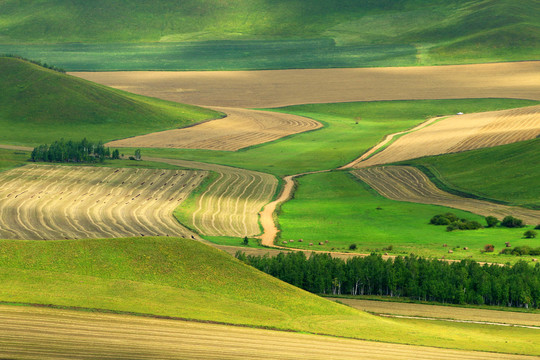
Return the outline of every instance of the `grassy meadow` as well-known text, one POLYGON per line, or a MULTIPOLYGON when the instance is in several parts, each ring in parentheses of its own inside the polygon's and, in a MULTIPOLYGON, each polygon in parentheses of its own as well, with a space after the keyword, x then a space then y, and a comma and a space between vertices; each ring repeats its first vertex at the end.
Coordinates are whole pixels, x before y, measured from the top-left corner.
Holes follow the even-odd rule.
POLYGON ((526 245, 537 248, 537 239, 524 239, 523 234, 526 228, 511 229, 505 228, 487 228, 476 230, 447 232, 445 226, 430 225, 429 220, 436 214, 451 212, 459 217, 477 221, 485 225, 485 219, 481 216, 460 210, 439 206, 395 201, 383 197, 364 183, 354 178, 348 172, 340 171, 327 173, 308 175, 297 179, 298 186, 293 199, 283 205, 279 217, 282 240, 303 239, 302 243, 295 241, 292 245, 298 248, 332 251, 349 251, 349 245, 357 244, 356 252, 365 253, 377 252, 397 255, 413 253, 422 256, 452 259, 466 259, 470 258, 480 261, 504 263, 509 262, 514 263, 521 258, 510 255, 498 255, 499 251, 505 248, 505 242, 510 242, 512 246, 526 245), (494 253, 481 253, 486 244, 493 244, 496 248, 494 253), (447 250, 454 250, 451 255, 447 250))
MULTIPOLYGON (((300 105, 268 110, 289 113, 308 117, 320 121, 325 125, 322 129, 288 137, 269 143, 240 150, 235 152, 185 149, 145 149, 144 153, 150 156, 176 158, 228 165, 270 173, 280 176, 300 173, 308 171, 334 168, 347 164, 378 143, 388 134, 405 130, 413 127, 431 117, 443 114, 454 114, 460 111, 469 113, 513 108, 537 104, 537 101, 510 99, 464 99, 458 100, 385 101, 300 105)), ((123 149, 125 153, 133 150, 123 149)))
POLYGON ((185 105, 132 94, 103 86, 41 67, 22 60, 6 57, 0 57, 0 78, 2 85, 0 96, 0 143, 15 145, 35 146, 61 139, 80 139, 85 136, 92 140, 113 140, 162 130, 188 126, 194 123, 222 116, 222 114, 211 110, 189 105, 185 105))
POLYGON ((540 164, 540 139, 533 140, 489 148, 433 157, 427 157, 403 162, 411 165, 427 167, 430 171, 443 186, 465 192, 480 197, 502 201, 511 205, 522 206, 540 210, 540 167, 535 164, 540 164))
POLYGON ((540 29, 536 20, 540 12, 540 7, 535 0, 523 0, 518 3, 510 0, 457 0, 450 2, 427 0, 384 1, 284 0, 269 2, 265 0, 239 0, 232 6, 217 0, 193 0, 174 3, 163 0, 149 2, 129 0, 125 1, 100 1, 87 4, 81 1, 53 0, 42 2, 7 0, 0 3, 0 53, 15 53, 74 70, 184 69, 217 70, 325 67, 398 66, 526 60, 537 60, 540 29))
POLYGON ((79 307, 178 317, 260 327, 267 327, 364 339, 452 348, 539 355, 540 351, 536 345, 537 331, 532 329, 507 328, 473 324, 459 324, 431 321, 387 319, 368 314, 324 299, 296 288, 258 271, 217 250, 197 242, 176 238, 144 238, 47 241, 0 241, 0 278, 4 286, 0 289, 0 302, 48 304, 67 307, 79 307))

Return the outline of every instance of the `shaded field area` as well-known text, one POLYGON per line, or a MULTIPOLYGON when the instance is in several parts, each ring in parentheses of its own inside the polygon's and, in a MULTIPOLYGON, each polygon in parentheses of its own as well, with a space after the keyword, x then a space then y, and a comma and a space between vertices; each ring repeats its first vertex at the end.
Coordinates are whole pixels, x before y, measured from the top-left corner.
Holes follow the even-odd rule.
POLYGON ((421 158, 404 162, 404 164, 427 168, 432 175, 445 187, 466 192, 473 195, 505 202, 512 205, 517 205, 538 210, 540 206, 540 198, 538 190, 540 186, 540 166, 534 166, 540 162, 540 138, 522 142, 460 153, 421 158), (486 178, 491 180, 487 183, 486 178))
POLYGON ((429 221, 436 214, 451 212, 462 218, 477 221, 485 225, 484 217, 464 211, 441 206, 396 201, 385 198, 349 173, 342 171, 309 175, 298 178, 298 188, 293 199, 283 205, 279 217, 279 224, 282 232, 280 240, 296 240, 284 246, 313 250, 350 251, 349 246, 355 243, 357 252, 401 255, 413 253, 420 256, 430 256, 449 259, 469 259, 497 263, 516 262, 521 259, 530 260, 530 257, 521 257, 497 254, 505 247, 505 242, 510 242, 512 246, 526 245, 537 248, 536 239, 523 239, 523 232, 527 229, 487 228, 470 231, 445 231, 445 227, 430 225, 429 221), (486 244, 493 244, 496 252, 486 253, 482 252, 486 244))
POLYGON ((213 108, 226 114, 225 118, 202 123, 186 128, 163 131, 110 142, 105 145, 115 147, 175 148, 234 151, 251 146, 273 141, 286 136, 320 128, 323 124, 311 119, 294 115, 234 108, 213 108))
POLYGON ((143 43, 75 44, 32 45, 12 44, 0 44, 0 54, 15 54, 57 66, 69 71, 122 71, 167 70, 182 71, 205 70, 254 70, 304 68, 308 69, 325 68, 373 67, 382 66, 410 66, 416 63, 417 49, 412 45, 405 44, 359 45, 336 46, 335 42, 330 39, 300 40, 219 41, 143 43))
POLYGON ((353 307, 357 309, 378 314, 386 314, 436 318, 469 321, 490 322, 494 323, 533 326, 540 327, 540 313, 526 313, 507 311, 488 310, 482 309, 457 307, 453 306, 426 305, 422 304, 391 302, 355 299, 343 298, 331 298, 334 300, 353 307))
POLYGON ((540 133, 540 106, 528 107, 492 112, 458 115, 440 120, 433 124, 416 131, 403 135, 383 150, 366 160, 355 165, 357 168, 400 161, 434 155, 459 152, 487 147, 492 147, 536 138, 540 133))
POLYGON ((71 74, 85 79, 116 88, 143 95, 184 103, 200 105, 249 108, 278 107, 301 104, 391 100, 449 99, 480 98, 507 98, 540 100, 540 61, 535 61, 524 62, 447 66, 405 67, 399 68, 331 69, 313 69, 260 71, 166 72, 80 72, 71 74))
POLYGON ((6 358, 55 360, 76 357, 80 359, 110 358, 119 359, 251 359, 255 358, 274 359, 298 359, 299 357, 313 359, 357 359, 363 357, 374 359, 396 359, 425 358, 473 360, 484 359, 533 359, 525 356, 453 350, 372 342, 284 332, 236 327, 215 324, 146 318, 124 315, 75 312, 68 310, 7 306, 0 306, 0 319, 3 325, 0 341, 0 356, 6 358))
POLYGON ((37 239, 92 238, 154 235, 189 236, 190 232, 176 221, 172 213, 201 182, 208 174, 204 171, 159 170, 139 169, 119 169, 99 167, 51 166, 29 165, 0 173, 0 218, 3 225, 0 229, 0 238, 15 239, 37 239))
POLYGON ((450 194, 441 190, 434 185, 424 173, 414 167, 402 166, 382 166, 355 170, 352 173, 366 183, 380 194, 392 200, 426 204, 440 205, 463 210, 485 216, 494 216, 501 220, 506 216, 510 215, 524 220, 526 224, 535 225, 540 223, 540 211, 508 206, 475 199, 465 198, 450 194))

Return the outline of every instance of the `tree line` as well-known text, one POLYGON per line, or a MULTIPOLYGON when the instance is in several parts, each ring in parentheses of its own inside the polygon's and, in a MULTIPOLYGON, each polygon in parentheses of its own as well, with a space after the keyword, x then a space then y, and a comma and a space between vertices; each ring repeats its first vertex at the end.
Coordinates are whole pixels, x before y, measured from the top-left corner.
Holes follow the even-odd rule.
POLYGON ((120 155, 118 150, 115 150, 111 153, 110 149, 105 147, 101 141, 97 143, 91 142, 85 138, 80 141, 74 141, 70 140, 66 141, 63 139, 55 141, 50 145, 44 144, 34 148, 31 154, 31 161, 38 162, 65 162, 84 163, 103 162, 106 158, 119 159, 120 155))
POLYGON ((383 296, 404 297, 417 300, 457 304, 495 305, 500 306, 534 308, 540 308, 540 263, 533 267, 522 260, 514 265, 483 265, 471 260, 463 260, 459 262, 449 262, 418 257, 414 255, 385 260, 379 255, 375 254, 365 257, 353 257, 346 260, 332 257, 328 254, 312 254, 308 257, 302 252, 281 253, 276 257, 247 255, 239 251, 235 256, 245 263, 293 285, 313 293, 322 294, 379 295, 383 296))

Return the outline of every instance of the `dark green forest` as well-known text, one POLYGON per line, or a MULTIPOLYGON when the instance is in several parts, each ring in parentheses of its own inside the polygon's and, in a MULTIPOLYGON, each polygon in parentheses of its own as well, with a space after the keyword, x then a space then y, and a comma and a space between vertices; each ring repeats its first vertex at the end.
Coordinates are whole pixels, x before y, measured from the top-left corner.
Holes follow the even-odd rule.
POLYGON ((70 140, 66 141, 62 139, 54 142, 50 145, 44 144, 34 148, 31 154, 31 161, 38 162, 63 162, 86 163, 103 162, 106 158, 119 159, 119 150, 114 150, 111 155, 110 149, 105 147, 101 141, 97 143, 91 142, 85 138, 79 142, 70 140))
POLYGON ((540 308, 540 263, 532 267, 522 260, 514 265, 480 264, 471 260, 463 260, 459 262, 449 262, 418 257, 414 255, 385 260, 379 255, 373 254, 366 257, 353 257, 346 260, 334 258, 327 254, 311 254, 310 258, 301 252, 281 253, 275 257, 246 255, 240 251, 235 256, 245 263, 293 285, 316 294, 327 294, 374 295, 398 297, 404 297, 417 300, 456 304, 491 305, 513 307, 540 308))

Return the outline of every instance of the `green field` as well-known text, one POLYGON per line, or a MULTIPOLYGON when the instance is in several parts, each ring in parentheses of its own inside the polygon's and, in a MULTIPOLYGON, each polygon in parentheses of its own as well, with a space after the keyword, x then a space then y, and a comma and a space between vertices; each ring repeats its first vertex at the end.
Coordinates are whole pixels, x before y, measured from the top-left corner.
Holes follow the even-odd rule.
POLYGON ((536 342, 538 331, 531 329, 514 329, 472 324, 457 324, 380 318, 315 296, 262 273, 217 250, 197 242, 175 238, 145 238, 50 241, 0 241, 0 278, 3 285, 0 290, 0 301, 11 303, 51 304, 59 306, 92 308, 204 320, 261 327, 268 327, 383 341, 466 349, 540 355, 536 342))
POLYGON ((395 254, 406 254, 413 253, 417 255, 451 259, 464 259, 471 258, 476 260, 502 263, 515 262, 521 258, 509 255, 498 255, 508 240, 513 246, 526 245, 537 247, 537 240, 521 238, 525 229, 496 228, 447 232, 444 226, 429 225, 429 221, 434 215, 449 212, 454 213, 461 218, 476 220, 485 225, 484 217, 463 211, 439 206, 393 201, 381 196, 362 182, 355 179, 346 172, 333 172, 305 176, 298 179, 298 188, 293 199, 283 205, 278 219, 282 231, 281 238, 285 240, 303 238, 303 242, 293 242, 294 247, 321 250, 348 251, 350 244, 357 244, 357 252, 364 253, 373 252, 395 254), (486 244, 494 244, 495 253, 480 253, 486 244), (325 240, 329 242, 322 245, 317 245, 325 240), (449 248, 453 250, 453 254, 448 253, 449 248), (470 250, 462 250, 466 246, 470 250))
POLYGON ((14 150, 0 149, 0 171, 8 170, 15 167, 20 166, 25 164, 30 157, 30 153, 25 151, 14 150))
POLYGON ((152 2, 134 1, 100 1, 89 4, 79 1, 55 0, 40 2, 6 0, 0 4, 0 53, 17 53, 70 69, 82 70, 111 69, 250 69, 362 66, 393 66, 524 60, 537 60, 540 29, 536 20, 540 13, 540 7, 536 1, 486 0, 459 0, 448 2, 429 0, 378 1, 364 0, 359 1, 281 0, 270 3, 264 0, 237 0, 234 7, 217 0, 184 1, 178 4, 160 0, 152 2))
POLYGON ((217 112, 189 105, 185 105, 136 95, 113 89, 54 71, 14 58, 0 57, 0 79, 2 86, 0 93, 0 143, 15 145, 35 146, 63 138, 77 140, 85 136, 94 141, 102 140, 107 141, 163 130, 187 126, 197 122, 222 116, 217 112))
POLYGON ((428 157, 403 162, 415 166, 425 166, 445 187, 472 194, 476 196, 502 201, 511 205, 517 205, 540 210, 540 167, 536 165, 540 163, 540 138, 528 141, 490 148, 432 157, 428 157))
MULTIPOLYGON (((443 114, 454 114, 461 110, 468 113, 513 108, 538 104, 538 101, 506 99, 463 99, 459 100, 385 101, 303 105, 293 106, 269 110, 284 112, 308 117, 319 121, 326 125, 322 129, 292 136, 272 142, 234 152, 202 150, 152 149, 145 149, 144 153, 150 156, 176 158, 228 165, 270 173, 280 176, 316 170, 335 168, 346 164, 353 160, 382 140, 386 134, 397 132, 411 128, 431 117, 443 114)), ((134 151, 124 149, 125 153, 134 151)))

